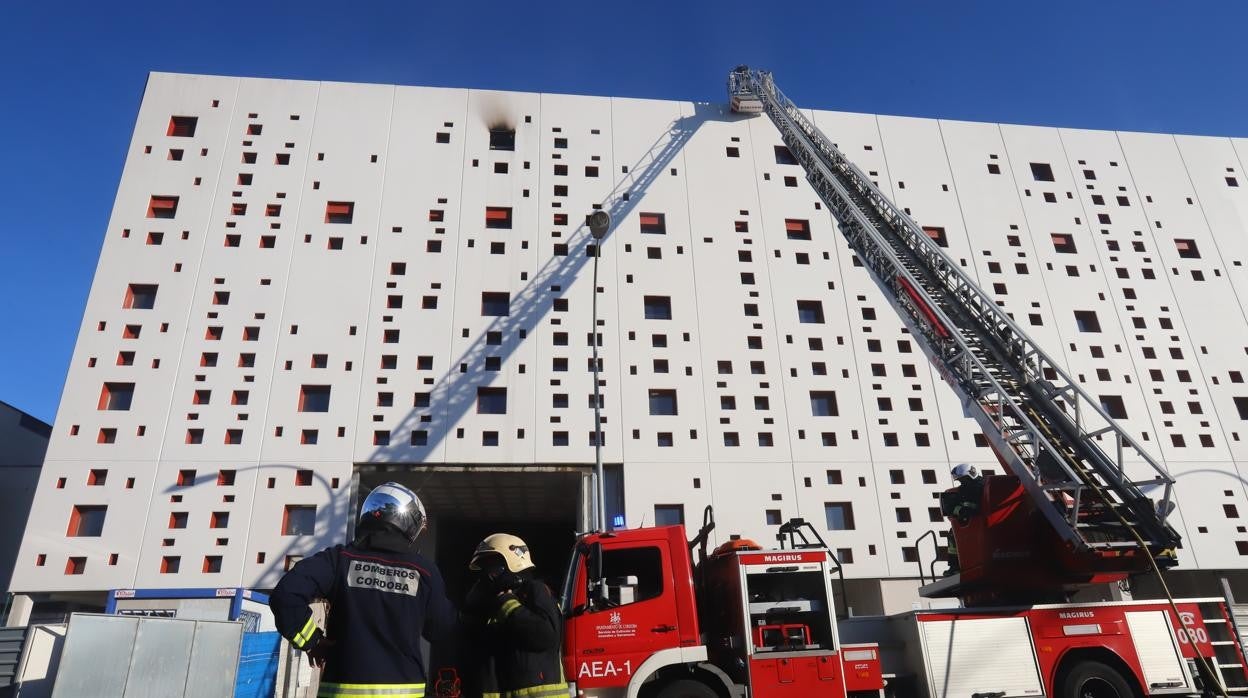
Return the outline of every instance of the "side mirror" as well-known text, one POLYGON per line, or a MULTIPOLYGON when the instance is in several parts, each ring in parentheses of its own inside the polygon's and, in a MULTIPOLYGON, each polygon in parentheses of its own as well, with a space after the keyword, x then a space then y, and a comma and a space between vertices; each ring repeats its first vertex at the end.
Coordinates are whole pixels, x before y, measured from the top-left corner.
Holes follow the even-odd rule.
POLYGON ((606 592, 604 584, 602 569, 602 551, 600 543, 594 543, 589 546, 586 557, 586 591, 587 607, 591 609, 603 606, 606 599, 606 592))

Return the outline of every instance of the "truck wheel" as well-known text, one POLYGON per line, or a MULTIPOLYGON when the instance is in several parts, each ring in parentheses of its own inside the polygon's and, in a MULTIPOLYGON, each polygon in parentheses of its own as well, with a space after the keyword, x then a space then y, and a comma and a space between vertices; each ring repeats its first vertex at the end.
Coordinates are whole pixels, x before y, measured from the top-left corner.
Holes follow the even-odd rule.
POLYGON ((1118 670, 1099 662, 1086 660, 1078 662, 1065 672, 1059 680, 1058 698, 1133 698, 1136 694, 1129 683, 1118 670))
POLYGON ((718 698, 718 694, 710 687, 703 683, 694 680, 682 679, 668 684, 658 691, 655 698, 718 698))

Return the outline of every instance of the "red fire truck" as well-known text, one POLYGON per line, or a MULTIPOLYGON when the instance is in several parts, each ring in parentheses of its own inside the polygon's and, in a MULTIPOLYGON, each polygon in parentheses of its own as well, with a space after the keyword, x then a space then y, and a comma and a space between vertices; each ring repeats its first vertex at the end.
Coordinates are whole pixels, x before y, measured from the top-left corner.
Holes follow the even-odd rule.
POLYGON ((1088 585, 1118 582, 1138 574, 1156 574, 1164 591, 1163 568, 1175 565, 1181 538, 1168 522, 1174 481, 1167 472, 1076 383, 941 248, 941 243, 896 206, 776 87, 771 74, 740 66, 728 78, 732 110, 742 115, 767 114, 863 266, 870 271, 928 357, 974 416, 1007 474, 984 478, 976 516, 950 520, 959 552, 960 571, 920 588, 924 597, 958 599, 960 606, 881 617, 837 619, 833 580, 841 566, 812 526, 796 518, 780 527, 781 549, 765 550, 748 541, 735 540, 706 553, 714 522, 709 508, 695 541, 686 543, 683 526, 593 532, 579 538, 563 589, 565 670, 577 696, 588 698, 832 698, 868 694, 938 698, 1125 698, 1148 695, 1223 695, 1248 693, 1248 673, 1239 634, 1221 598, 1129 602, 1069 603, 1072 593, 1088 585))
MULTIPOLYGON (((1063 698, 1125 698, 1148 695, 1219 695, 1218 684, 1234 694, 1248 691, 1248 669, 1226 605, 1221 598, 1125 602, 1040 604, 923 610, 885 617, 837 618, 833 581, 840 566, 821 541, 767 551, 743 540, 726 544, 693 564, 692 548, 705 541, 714 523, 710 521, 689 545, 682 525, 587 534, 579 541, 563 590, 565 671, 580 698, 832 698, 873 695, 944 698, 1007 698, 1017 696, 1057 696, 1063 698)), ((781 529, 809 528, 810 524, 795 519, 781 529)))

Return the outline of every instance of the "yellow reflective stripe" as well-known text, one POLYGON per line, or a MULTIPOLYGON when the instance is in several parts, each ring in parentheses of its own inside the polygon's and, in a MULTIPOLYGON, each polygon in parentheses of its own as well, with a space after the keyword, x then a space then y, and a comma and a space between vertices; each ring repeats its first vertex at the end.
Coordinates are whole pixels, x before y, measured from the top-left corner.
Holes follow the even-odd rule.
POLYGON ((482 694, 482 698, 550 698, 569 695, 569 688, 567 684, 562 682, 557 684, 550 684, 498 692, 488 692, 482 694))
POLYGON ((347 683, 321 683, 318 690, 318 698, 350 698, 374 696, 382 696, 386 698, 424 698, 425 692, 425 684, 369 684, 347 683))
POLYGON ((297 648, 302 649, 311 638, 317 627, 314 618, 310 615, 307 621, 303 627, 291 641, 295 644, 297 648))
POLYGON ((517 609, 521 607, 521 603, 515 599, 509 599, 503 603, 497 614, 500 619, 506 618, 517 609))

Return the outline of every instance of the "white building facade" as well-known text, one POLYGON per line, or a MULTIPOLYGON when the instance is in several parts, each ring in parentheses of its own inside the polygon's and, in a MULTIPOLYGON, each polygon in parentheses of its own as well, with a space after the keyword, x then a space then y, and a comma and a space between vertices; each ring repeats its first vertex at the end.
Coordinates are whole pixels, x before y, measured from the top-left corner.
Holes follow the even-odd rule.
MULTIPOLYGON (((736 532, 769 544, 780 521, 800 515, 819 526, 852 580, 914 578, 935 552, 928 530, 945 531, 935 498, 958 461, 1000 471, 992 452, 846 244, 767 118, 732 115, 724 105, 489 91, 153 74, 148 82, 13 580, 14 592, 66 592, 141 587, 271 587, 290 561, 344 537, 361 487, 396 478, 429 493, 435 528, 523 527, 530 514, 572 535, 592 458, 592 240, 582 222, 597 205, 617 216, 601 250, 598 290, 604 444, 612 517, 628 526, 684 520, 695 530, 706 504, 715 506, 719 541, 736 532)), ((814 111, 814 122, 897 202, 946 244, 949 252, 1177 477, 1181 564, 1186 569, 1235 570, 1248 566, 1247 505, 1240 463, 1248 467, 1248 269, 1248 140, 1045 128, 814 111)))

